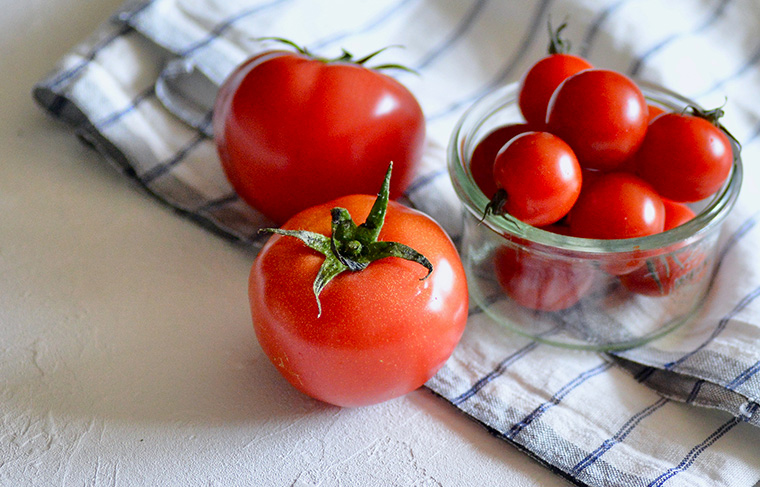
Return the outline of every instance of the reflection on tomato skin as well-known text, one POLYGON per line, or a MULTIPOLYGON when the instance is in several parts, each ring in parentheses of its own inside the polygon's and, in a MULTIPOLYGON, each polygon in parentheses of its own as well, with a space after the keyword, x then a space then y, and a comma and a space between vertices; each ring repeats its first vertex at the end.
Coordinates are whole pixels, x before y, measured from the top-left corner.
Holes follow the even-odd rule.
POLYGON ((648 296, 665 296, 669 295, 684 285, 700 280, 704 277, 707 265, 704 253, 696 251, 685 251, 680 253, 674 253, 647 260, 645 265, 634 271, 620 277, 620 281, 629 291, 648 296))
POLYGON ((594 269, 588 266, 562 259, 538 255, 527 249, 505 245, 496 250, 494 257, 495 272, 499 283, 508 296, 523 307, 541 311, 559 311, 575 305, 590 289, 594 278, 594 269))

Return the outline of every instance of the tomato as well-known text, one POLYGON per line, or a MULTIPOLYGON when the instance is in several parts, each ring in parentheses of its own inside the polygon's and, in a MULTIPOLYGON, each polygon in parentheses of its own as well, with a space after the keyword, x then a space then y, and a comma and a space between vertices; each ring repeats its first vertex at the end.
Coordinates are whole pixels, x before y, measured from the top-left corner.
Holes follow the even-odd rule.
POLYGON ((576 237, 600 239, 616 239, 640 237, 655 234, 663 231, 665 218, 665 209, 661 198, 649 184, 632 174, 619 172, 600 175, 582 191, 571 212, 570 219, 571 234, 576 237))
MULTIPOLYGON (((684 248, 680 243, 668 249, 668 253, 647 260, 645 264, 632 272, 625 275, 620 276, 621 283, 630 291, 649 296, 666 296, 683 285, 703 278, 706 269, 704 252, 694 248, 684 248)), ((675 228, 694 218, 695 214, 689 207, 681 203, 663 200, 665 211, 664 231, 675 228)))
POLYGON ((692 202, 701 200, 715 193, 723 184, 730 172, 733 161, 732 147, 728 138, 724 132, 706 117, 685 113, 668 113, 658 116, 649 126, 646 137, 636 157, 639 174, 653 186, 663 197, 680 202, 692 202))
POLYGON ((528 122, 540 127, 546 124, 547 109, 551 96, 556 89, 566 78, 583 70, 593 68, 589 62, 578 56, 560 53, 550 55, 541 59, 528 70, 521 80, 519 86, 518 104, 523 116, 528 122))
POLYGON ((214 107, 213 122, 214 135, 223 169, 232 186, 242 199, 279 225, 302 209, 348 194, 373 194, 389 163, 393 161, 395 166, 391 197, 400 197, 411 181, 422 155, 425 138, 425 120, 419 103, 404 86, 388 76, 359 64, 342 61, 327 62, 299 52, 274 51, 246 61, 232 73, 221 87, 214 107))
POLYGON ((647 107, 648 109, 648 122, 650 122, 656 118, 658 116, 666 112, 665 111, 664 109, 656 105, 650 104, 649 103, 647 107))
POLYGON ((561 31, 567 26, 563 22, 555 32, 549 25, 550 37, 548 55, 542 58, 533 65, 520 80, 518 88, 518 105, 523 116, 528 123, 535 125, 538 129, 543 129, 546 123, 547 107, 553 93, 563 80, 574 74, 593 67, 588 61, 579 56, 569 54, 569 44, 561 36, 561 31))
POLYGON ((528 132, 512 138, 498 153, 494 165, 494 179, 499 190, 492 200, 490 205, 494 213, 500 214, 505 212, 530 225, 543 226, 557 222, 569 212, 580 192, 582 179, 580 166, 573 152, 567 144, 556 136, 546 132, 528 132))
POLYGON ((507 295, 519 305, 529 309, 541 311, 559 311, 575 305, 591 288, 594 278, 594 272, 590 266, 557 257, 545 256, 528 248, 504 245, 497 249, 494 255, 494 264, 497 280, 507 295))
POLYGON ((475 182, 481 190, 488 198, 492 198, 498 189, 493 178, 493 167, 496 156, 501 148, 510 140, 519 134, 534 130, 530 124, 518 123, 499 127, 487 134, 477 145, 474 150, 470 159, 470 171, 475 182))
POLYGON ((687 222, 695 217, 694 211, 685 204, 664 199, 663 200, 665 214, 664 227, 663 232, 677 227, 687 222))
MULTIPOLYGON (((340 272, 326 284, 316 301, 313 284, 327 258, 296 238, 278 234, 271 237, 255 259, 249 278, 249 294, 255 332, 262 349, 281 374, 295 387, 309 396, 340 406, 353 407, 381 402, 404 394, 421 386, 443 365, 460 339, 467 319, 468 297, 465 274, 455 247, 442 228, 426 215, 391 201, 379 233, 379 243, 399 242, 426 256, 433 269, 430 275, 419 263, 396 257, 383 258, 370 263, 362 270, 340 272)), ((304 210, 293 217, 278 231, 305 230, 332 237, 331 218, 334 208, 345 208, 356 221, 364 221, 372 210, 374 198, 367 195, 350 195, 304 210)))
POLYGON ((616 169, 635 153, 641 144, 647 131, 648 115, 647 105, 643 94, 633 81, 621 74, 614 71, 601 69, 587 69, 569 77, 555 90, 549 103, 547 118, 547 130, 565 140, 572 148, 583 167, 611 171, 616 169))
POLYGON ((683 286, 697 281, 704 278, 706 270, 705 254, 695 249, 683 249, 648 259, 645 264, 632 272, 619 277, 621 282, 629 291, 648 296, 666 296, 683 286))

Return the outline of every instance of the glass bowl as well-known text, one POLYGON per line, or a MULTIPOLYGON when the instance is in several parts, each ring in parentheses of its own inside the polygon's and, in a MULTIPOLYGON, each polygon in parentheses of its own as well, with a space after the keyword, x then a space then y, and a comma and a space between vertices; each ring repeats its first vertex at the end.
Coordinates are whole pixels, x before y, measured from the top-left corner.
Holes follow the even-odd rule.
MULTIPOLYGON (((448 148, 448 169, 456 192, 464 207, 464 228, 460 248, 472 299, 489 316, 510 330, 542 342, 564 347, 592 350, 610 350, 632 348, 662 336, 689 321, 697 312, 710 285, 717 260, 718 240, 723 221, 734 205, 741 187, 742 166, 738 147, 732 142, 735 161, 728 179, 716 194, 704 201, 689 205, 696 214, 695 218, 674 229, 647 237, 611 240, 584 239, 550 232, 526 224, 510 216, 484 215, 489 199, 481 192, 470 171, 469 162, 474 149, 483 138, 499 126, 523 121, 517 105, 517 84, 511 84, 488 94, 473 104, 456 124, 448 148)), ((680 111, 694 102, 655 85, 638 81, 648 103, 672 111, 680 111)))

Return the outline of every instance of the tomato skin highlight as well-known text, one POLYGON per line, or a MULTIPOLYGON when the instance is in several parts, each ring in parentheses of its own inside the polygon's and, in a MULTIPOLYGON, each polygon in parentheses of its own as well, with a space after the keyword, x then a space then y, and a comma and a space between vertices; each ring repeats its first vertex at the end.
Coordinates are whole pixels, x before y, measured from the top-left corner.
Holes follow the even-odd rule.
POLYGON ((642 146, 636 155, 638 172, 647 181, 665 198, 680 202, 693 202, 701 200, 715 193, 723 184, 730 172, 733 161, 733 154, 730 142, 724 132, 707 120, 690 114, 680 113, 667 113, 659 116, 651 122, 642 146))
POLYGON ((634 82, 622 74, 609 70, 595 68, 579 72, 563 81, 553 94, 547 111, 547 130, 565 140, 574 151, 581 165, 586 168, 613 171, 635 154, 644 139, 648 122, 648 108, 642 92, 634 82))
POLYGON ((556 88, 567 78, 583 70, 594 68, 589 62, 581 57, 565 53, 558 53, 549 55, 539 60, 528 70, 520 81, 518 96, 518 105, 523 116, 527 122, 541 128, 545 126, 549 101, 556 88))
MULTIPOLYGON (((335 277, 321 292, 322 314, 319 318, 312 285, 324 257, 296 239, 275 235, 266 243, 253 264, 249 280, 249 294, 254 328, 261 347, 281 374, 295 387, 309 396, 338 406, 353 407, 377 403, 400 396, 423 385, 446 361, 461 337, 467 320, 468 298, 465 273, 454 245, 437 223, 423 214, 391 201, 379 240, 401 242, 424 254, 434 266, 434 272, 425 280, 426 269, 418 264, 394 257, 378 260, 360 272, 345 272, 335 277)), ((307 230, 331 236, 330 208, 346 207, 356 222, 364 221, 374 201, 372 196, 352 195, 305 210, 288 221, 283 228, 307 230)))
POLYGON ((571 234, 576 237, 602 239, 619 239, 641 237, 655 234, 663 231, 665 218, 665 207, 658 193, 646 182, 634 175, 623 172, 601 174, 583 190, 571 212, 570 219, 571 234))
POLYGON ((494 179, 497 186, 506 192, 506 200, 502 208, 509 214, 530 225, 541 226, 552 224, 564 217, 570 210, 580 193, 582 181, 581 168, 572 150, 564 141, 547 132, 527 132, 514 137, 497 154, 494 166, 494 179))
POLYGON ((419 103, 403 85, 382 73, 354 64, 342 62, 323 62, 298 53, 275 51, 255 57, 244 63, 231 74, 220 89, 214 108, 213 129, 223 169, 232 186, 242 199, 279 225, 299 211, 343 195, 375 193, 375 182, 382 179, 389 162, 394 162, 394 179, 391 185, 391 198, 398 198, 411 182, 422 155, 425 139, 425 120, 419 103))

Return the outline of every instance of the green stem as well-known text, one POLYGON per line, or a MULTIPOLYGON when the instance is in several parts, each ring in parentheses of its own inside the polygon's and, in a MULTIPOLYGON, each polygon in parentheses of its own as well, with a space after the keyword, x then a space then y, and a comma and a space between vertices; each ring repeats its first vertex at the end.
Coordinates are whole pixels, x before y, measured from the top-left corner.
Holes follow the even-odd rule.
POLYGON ((335 207, 331 210, 332 228, 332 236, 328 237, 324 235, 304 230, 286 230, 274 228, 267 228, 259 231, 296 238, 302 241, 306 246, 323 254, 325 259, 313 284, 313 290, 318 307, 318 316, 321 316, 322 308, 319 297, 324 288, 338 275, 346 271, 359 272, 367 268, 372 262, 389 257, 396 257, 415 262, 426 268, 428 272, 421 280, 427 279, 433 271, 433 265, 424 255, 404 244, 397 242, 378 240, 385 218, 389 201, 389 193, 392 162, 388 169, 380 191, 365 222, 357 226, 346 208, 335 207))

